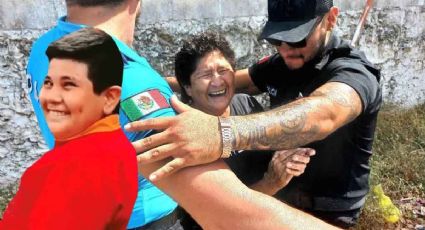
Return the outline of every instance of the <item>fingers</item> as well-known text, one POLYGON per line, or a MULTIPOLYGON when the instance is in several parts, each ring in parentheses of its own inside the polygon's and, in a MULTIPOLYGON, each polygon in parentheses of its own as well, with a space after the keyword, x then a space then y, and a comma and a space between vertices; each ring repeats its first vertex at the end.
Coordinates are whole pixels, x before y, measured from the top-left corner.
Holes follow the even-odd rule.
POLYGON ((272 161, 275 169, 281 168, 289 175, 295 176, 299 176, 304 172, 307 165, 310 161, 311 156, 315 155, 315 150, 308 148, 298 148, 296 149, 285 150, 277 151, 274 155, 272 161))
POLYGON ((275 159, 282 160, 290 159, 290 157, 296 155, 309 157, 315 155, 315 150, 310 148, 295 148, 297 149, 282 150, 276 151, 274 155, 273 156, 272 160, 277 160, 275 159))
POLYGON ((304 173, 306 166, 306 164, 297 163, 289 162, 286 165, 286 173, 287 173, 294 176, 299 176, 304 173))
POLYGON ((289 160, 286 163, 286 172, 294 176, 300 176, 303 172, 304 174, 305 169, 310 161, 310 155, 314 155, 314 150, 313 152, 309 151, 310 152, 299 152, 291 156, 289 160))
POLYGON ((139 164, 147 164, 164 159, 173 155, 177 150, 172 146, 175 146, 171 144, 167 144, 155 148, 145 152, 137 156, 137 160, 139 164))
POLYGON ((291 162, 298 163, 308 164, 310 161, 310 156, 306 155, 303 154, 305 153, 297 153, 289 157, 289 161, 291 162))
POLYGON ((150 136, 143 138, 143 139, 132 142, 132 144, 137 153, 142 153, 146 151, 156 147, 167 143, 168 137, 168 132, 166 131, 163 132, 154 134, 150 136))
POLYGON ((309 148, 304 148, 305 151, 304 154, 305 155, 311 156, 310 157, 315 155, 316 153, 317 152, 313 149, 309 148))
POLYGON ((274 155, 273 154, 273 159, 276 160, 284 161, 285 159, 294 154, 295 154, 297 149, 292 149, 288 150, 282 150, 276 151, 274 155))
POLYGON ((153 182, 157 181, 174 173, 185 166, 185 160, 182 158, 176 158, 174 159, 163 166, 154 172, 149 176, 149 179, 153 182))
POLYGON ((175 119, 175 117, 161 117, 159 118, 155 118, 143 120, 141 120, 129 123, 124 126, 125 130, 131 132, 136 132, 153 129, 154 130, 164 130, 169 127, 170 127, 173 122, 175 119))
POLYGON ((172 107, 179 113, 185 112, 190 110, 193 109, 193 108, 186 104, 182 102, 178 99, 176 95, 172 95, 170 100, 171 102, 172 107))

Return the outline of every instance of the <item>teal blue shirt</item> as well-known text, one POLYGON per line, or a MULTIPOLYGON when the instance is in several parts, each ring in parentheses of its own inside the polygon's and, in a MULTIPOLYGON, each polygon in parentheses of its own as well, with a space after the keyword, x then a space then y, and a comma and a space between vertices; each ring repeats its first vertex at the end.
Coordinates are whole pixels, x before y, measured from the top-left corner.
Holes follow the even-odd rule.
MULTIPOLYGON (((115 39, 117 45, 123 57, 124 63, 124 70, 121 101, 134 101, 134 107, 132 111, 120 109, 120 123, 122 127, 129 122, 138 119, 167 116, 173 116, 176 114, 169 105, 169 99, 173 92, 165 81, 149 64, 146 59, 138 55, 135 51, 119 40, 115 39), (143 99, 139 104, 137 99, 143 99), (134 113, 136 109, 136 115, 130 116, 134 113)), ((65 21, 66 17, 61 17, 58 21, 57 25, 42 36, 34 43, 30 55, 27 70, 29 94, 42 134, 49 148, 53 148, 54 144, 54 138, 47 125, 38 97, 41 88, 45 77, 48 71, 48 59, 45 52, 49 44, 68 34, 86 26, 70 23, 65 21)), ((170 213, 178 206, 173 200, 140 175, 138 183, 138 196, 135 203, 132 215, 127 228, 133 228, 145 225, 151 222, 160 219, 170 213)), ((143 132, 135 133, 125 132, 130 141, 141 139, 151 134, 152 130, 143 132)))

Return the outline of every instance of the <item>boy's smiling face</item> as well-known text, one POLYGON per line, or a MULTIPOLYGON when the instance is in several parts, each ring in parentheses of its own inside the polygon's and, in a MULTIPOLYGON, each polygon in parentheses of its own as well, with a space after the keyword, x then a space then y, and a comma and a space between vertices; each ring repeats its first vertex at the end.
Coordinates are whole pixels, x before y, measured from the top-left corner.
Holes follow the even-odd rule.
POLYGON ((40 93, 40 102, 48 125, 56 140, 61 141, 66 140, 80 133, 99 120, 104 117, 104 106, 106 102, 102 92, 98 95, 94 93, 93 84, 88 77, 88 67, 85 63, 79 62, 69 59, 59 59, 53 58, 50 62, 49 69, 40 93))

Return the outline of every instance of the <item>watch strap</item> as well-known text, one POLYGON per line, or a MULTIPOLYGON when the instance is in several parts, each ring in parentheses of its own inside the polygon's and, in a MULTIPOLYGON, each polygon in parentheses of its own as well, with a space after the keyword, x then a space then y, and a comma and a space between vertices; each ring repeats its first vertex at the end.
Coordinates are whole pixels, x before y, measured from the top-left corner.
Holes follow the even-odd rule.
POLYGON ((219 117, 219 124, 221 132, 222 146, 222 151, 221 158, 228 158, 231 156, 232 152, 232 142, 234 137, 233 136, 230 119, 228 118, 219 117))

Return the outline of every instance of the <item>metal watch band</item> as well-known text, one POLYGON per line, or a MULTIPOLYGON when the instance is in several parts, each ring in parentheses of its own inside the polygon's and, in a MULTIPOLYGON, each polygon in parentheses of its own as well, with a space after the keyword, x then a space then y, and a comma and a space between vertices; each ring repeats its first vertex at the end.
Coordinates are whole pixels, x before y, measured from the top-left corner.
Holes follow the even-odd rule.
POLYGON ((231 127, 231 123, 229 119, 227 118, 219 117, 219 123, 221 132, 222 142, 223 149, 222 150, 221 158, 228 158, 231 156, 232 150, 232 145, 233 135, 231 127))

